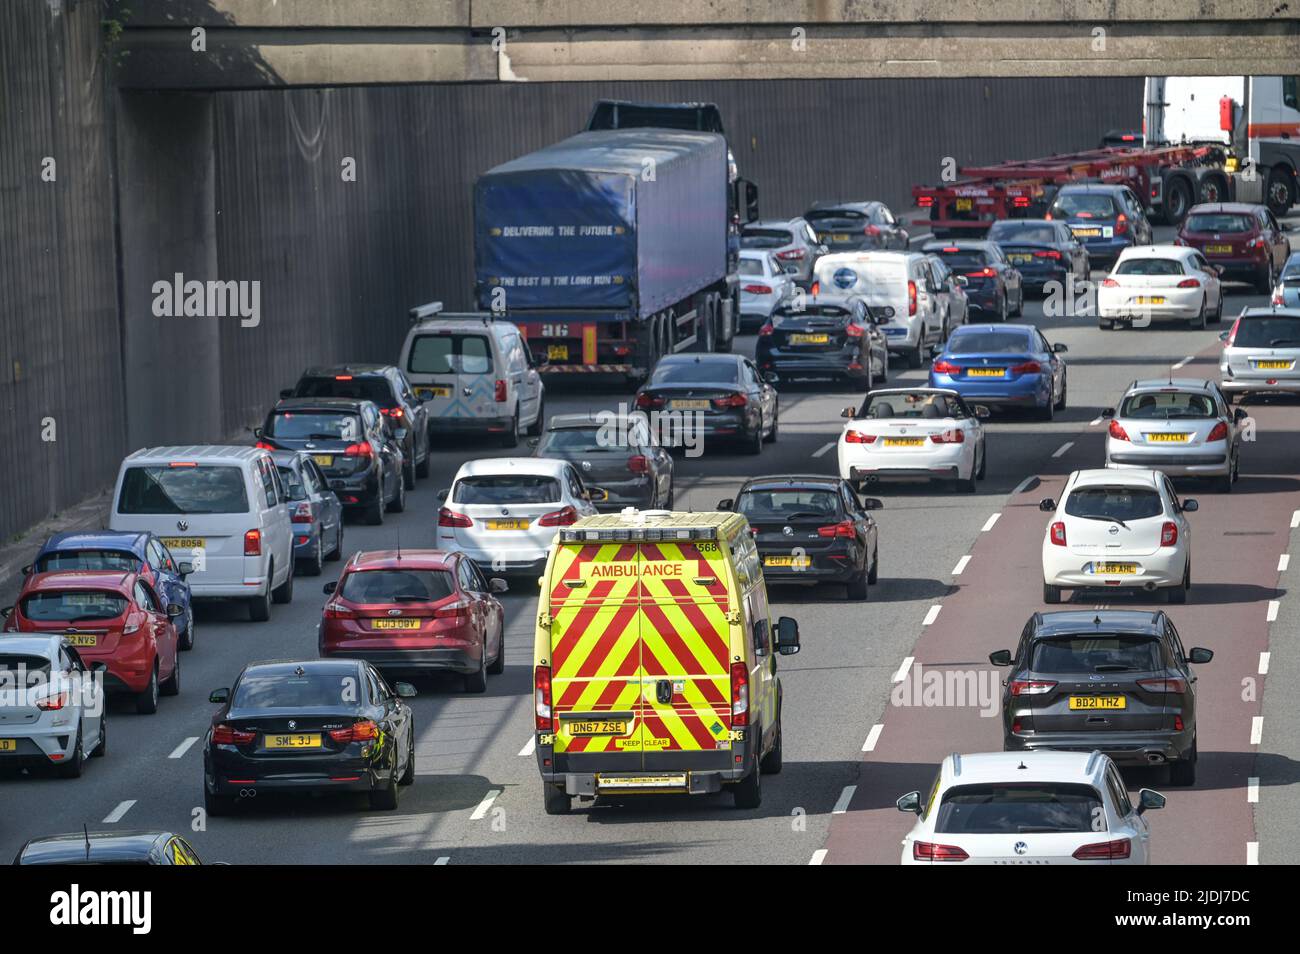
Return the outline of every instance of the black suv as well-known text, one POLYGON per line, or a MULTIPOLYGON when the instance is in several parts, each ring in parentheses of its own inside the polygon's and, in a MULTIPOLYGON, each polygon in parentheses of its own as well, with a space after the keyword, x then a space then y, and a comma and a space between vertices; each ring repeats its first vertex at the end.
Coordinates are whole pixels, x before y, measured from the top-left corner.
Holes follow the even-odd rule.
POLYGON ((403 476, 406 489, 414 489, 416 477, 427 478, 431 464, 428 413, 425 399, 418 398, 401 370, 391 365, 369 364, 355 364, 331 367, 311 367, 304 372, 294 388, 280 391, 280 397, 344 398, 374 402, 387 419, 402 450, 405 462, 403 476))
POLYGON ((1185 652, 1176 627, 1164 612, 1102 610, 1035 613, 1024 626, 1016 653, 1004 649, 989 654, 992 665, 1012 667, 1005 681, 1002 700, 1005 751, 1047 749, 1071 751, 1100 750, 1121 765, 1169 765, 1172 785, 1192 785, 1196 779, 1196 677, 1190 665, 1210 663, 1214 654, 1210 649, 1194 648, 1185 652))

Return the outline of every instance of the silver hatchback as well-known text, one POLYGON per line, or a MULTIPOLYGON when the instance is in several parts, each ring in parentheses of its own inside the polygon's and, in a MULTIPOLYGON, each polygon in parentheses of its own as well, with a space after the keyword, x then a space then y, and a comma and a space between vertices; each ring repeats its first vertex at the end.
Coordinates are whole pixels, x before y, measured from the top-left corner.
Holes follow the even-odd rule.
POLYGON ((1229 331, 1219 336, 1226 343, 1220 358, 1221 388, 1230 399, 1241 394, 1300 393, 1300 307, 1245 308, 1229 331))
POLYGON ((1109 421, 1106 443, 1106 466, 1110 468, 1155 469, 1171 477, 1213 478, 1218 492, 1229 492, 1238 475, 1243 423, 1248 414, 1242 409, 1233 410, 1215 382, 1199 379, 1181 378, 1135 381, 1127 389, 1118 407, 1105 409, 1101 415, 1109 421))

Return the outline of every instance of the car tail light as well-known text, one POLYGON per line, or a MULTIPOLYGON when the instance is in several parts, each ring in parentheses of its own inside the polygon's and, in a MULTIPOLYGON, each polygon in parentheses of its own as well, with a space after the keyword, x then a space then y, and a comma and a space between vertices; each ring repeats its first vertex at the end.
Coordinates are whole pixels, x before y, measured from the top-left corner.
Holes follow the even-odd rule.
POLYGON ((291 512, 291 521, 295 523, 311 523, 315 519, 311 502, 304 501, 295 504, 291 512))
POLYGON ((628 458, 627 467, 630 473, 639 474, 644 474, 649 472, 649 466, 648 459, 643 455, 634 455, 628 458))
POLYGON ((732 727, 742 727, 748 725, 749 687, 748 671, 744 662, 733 662, 730 668, 732 727))
POLYGON ((917 287, 915 281, 908 281, 908 312, 909 316, 915 316, 917 312, 917 287))
POLYGON ((923 195, 917 198, 917 204, 919 208, 928 208, 933 206, 934 202, 934 197, 929 195, 923 195))
POLYGON ((534 676, 535 714, 535 726, 538 731, 551 731, 553 727, 551 688, 551 669, 547 666, 536 666, 534 676))
POLYGON ((819 527, 817 532, 820 537, 829 538, 844 538, 853 539, 856 535, 856 530, 854 524, 850 521, 844 521, 833 525, 819 527))
POLYGON ((1059 260, 1063 257, 1060 252, 1056 250, 1041 250, 1034 252, 1034 256, 1040 258, 1045 258, 1055 260, 1059 260))
POLYGON ((368 458, 373 456, 373 449, 368 442, 352 443, 346 447, 344 451, 344 456, 351 457, 363 457, 368 458))
POLYGON ((1053 216, 1052 212, 1048 211, 1043 217, 1047 220, 1052 220, 1053 216))
POLYGON ((271 451, 278 449, 275 446, 263 440, 258 440, 255 445, 256 448, 271 451))
POLYGON ((1165 547, 1170 547, 1176 545, 1178 540, 1178 529, 1176 524, 1170 520, 1163 523, 1160 540, 1160 546, 1165 547))
POLYGON ((969 856, 966 851, 957 846, 939 844, 920 841, 913 841, 913 859, 919 861, 942 862, 959 862, 968 860, 969 856))
POLYGON ((143 618, 143 614, 139 614, 134 616, 128 616, 126 621, 123 626, 122 633, 123 636, 132 635, 140 630, 143 618))
POLYGON ((1026 696, 1046 694, 1056 687, 1057 683, 1053 681, 1037 680, 1011 680, 1008 684, 1009 693, 1013 696, 1026 696))
POLYGON ((1250 239, 1245 243, 1245 247, 1249 249, 1252 248, 1262 248, 1264 244, 1263 238, 1258 236, 1250 239))
POLYGON ((996 271, 991 267, 986 267, 975 271, 965 273, 967 278, 991 278, 996 277, 996 271))
POLYGON ((36 701, 34 706, 43 711, 55 711, 63 709, 68 703, 69 694, 65 692, 61 692, 36 701))
POLYGON ((353 375, 342 374, 344 375, 336 375, 334 379, 337 381, 353 381, 353 375))
POLYGON ((868 224, 864 229, 864 234, 875 236, 881 234, 881 229, 877 226, 873 224, 868 224))
POLYGON ((1227 423, 1219 420, 1206 437, 1207 442, 1212 442, 1226 439, 1228 435, 1228 427, 1227 423))
POLYGON ((468 527, 473 526, 473 521, 469 516, 451 510, 444 506, 439 509, 438 524, 441 527, 468 527))
POLYGON ((1199 288, 1201 284, 1199 280, 1195 278, 1189 278, 1181 281, 1177 284, 1176 288, 1199 288))
MULTIPOLYGON (((336 601, 331 601, 326 604, 323 615, 327 619, 357 619, 357 613, 347 604, 336 601)), ((341 588, 341 584, 336 590, 341 588)))
POLYGON ((1175 731, 1183 731, 1185 727, 1183 719, 1179 716, 1175 716, 1174 721, 1174 725, 1175 731))
POLYGON ((1174 240, 1173 244, 1177 246, 1189 246, 1189 242, 1182 236, 1177 236, 1174 240))
POLYGON ((776 256, 779 260, 785 261, 794 260, 802 260, 805 256, 805 250, 801 249, 793 249, 777 253, 776 256))
POLYGON ((1127 859, 1131 854, 1131 839, 1123 838, 1106 842, 1085 845, 1080 847, 1072 854, 1076 860, 1104 860, 1127 859))
POLYGON ((817 296, 819 294, 820 284, 818 281, 814 281, 811 285, 810 292, 813 296, 817 296))
POLYGON ((959 444, 964 443, 964 431, 960 429, 952 429, 930 435, 931 442, 938 444, 959 444))
MULTIPOLYGON (((774 326, 770 321, 764 323, 760 328, 758 334, 761 337, 771 336, 774 332, 774 326)), ((816 292, 813 293, 815 296, 816 292)))
POLYGON ((1114 233, 1117 235, 1127 234, 1128 230, 1128 221, 1126 216, 1122 213, 1117 216, 1114 233))
POLYGON ((1061 520, 1051 523, 1049 536, 1050 542, 1054 545, 1063 547, 1067 545, 1066 530, 1065 525, 1061 520))
POLYGON ((371 741, 378 738, 380 730, 376 723, 370 720, 361 720, 348 727, 330 730, 329 735, 335 742, 344 743, 371 741))
POLYGON ((1108 278, 1104 279, 1102 283, 1102 287, 1106 287, 1110 288, 1119 287, 1119 282, 1112 278, 1108 278))
POLYGON ((724 397, 711 399, 714 407, 721 410, 738 408, 742 408, 746 406, 748 402, 746 395, 740 393, 736 393, 724 397))
POLYGON ((1124 427, 1116 420, 1112 419, 1109 424, 1108 431, 1109 436, 1117 440, 1131 441, 1124 427))
POLYGON ((1014 196, 1012 199, 1012 204, 1013 208, 1028 208, 1030 204, 1029 196, 1014 196))
POLYGON ((637 395, 636 404, 637 408, 642 409, 651 409, 663 407, 665 401, 664 397, 660 395, 655 395, 643 392, 637 395))
POLYGON ((1030 361, 1015 365, 1010 368, 1011 373, 1024 374, 1034 374, 1041 373, 1042 369, 1039 363, 1035 361, 1030 361))
POLYGON ((380 408, 381 412, 384 416, 389 417, 395 421, 400 421, 404 416, 404 410, 399 407, 395 407, 391 408, 380 408))
POLYGON ((862 327, 853 323, 849 323, 845 328, 845 333, 848 337, 855 338, 861 337, 864 335, 864 331, 862 327))
POLYGON ((256 736, 256 732, 237 729, 226 724, 219 724, 212 729, 211 740, 213 744, 236 745, 245 745, 253 742, 256 736))
POLYGON ((941 359, 932 363, 932 371, 943 374, 955 374, 959 373, 961 369, 954 364, 944 359, 941 359))
POLYGON ((246 532, 244 536, 244 556, 261 556, 261 533, 259 529, 253 529, 246 532))
POLYGON ((742 286, 743 291, 750 294, 761 295, 768 295, 772 294, 773 289, 768 285, 757 283, 753 283, 742 286))
POLYGON ((873 444, 877 440, 877 436, 853 430, 848 430, 845 434, 845 443, 873 444))
POLYGON ((1273 305, 1284 305, 1283 289, 1281 284, 1274 289, 1270 302, 1273 305))
POLYGON ((471 605, 469 601, 464 599, 458 599, 434 609, 433 617, 439 619, 456 619, 468 617, 471 605))
POLYGON ((579 516, 574 506, 568 505, 559 510, 548 513, 539 518, 538 525, 544 527, 568 526, 577 522, 579 516))
POLYGON ((1234 346, 1236 334, 1238 333, 1241 320, 1239 316, 1234 322, 1225 343, 1226 348, 1234 346))
POLYGON ((505 402, 508 398, 507 393, 507 382, 503 379, 498 379, 495 381, 494 400, 499 403, 505 402))

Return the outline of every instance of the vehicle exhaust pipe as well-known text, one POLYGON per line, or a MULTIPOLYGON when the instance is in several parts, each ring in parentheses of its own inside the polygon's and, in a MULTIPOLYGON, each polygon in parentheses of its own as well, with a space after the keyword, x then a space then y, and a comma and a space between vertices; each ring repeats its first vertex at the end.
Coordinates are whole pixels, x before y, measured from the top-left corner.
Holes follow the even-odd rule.
POLYGON ((1163 764, 1166 760, 1162 753, 1155 752, 1146 753, 1146 758, 1149 764, 1154 765, 1163 764))
POLYGON ((1149 582, 1144 585, 1144 589, 1148 592, 1155 592, 1157 588, 1156 584, 1153 582, 1149 582))
POLYGON ((255 798, 257 794, 257 789, 249 789, 245 788, 240 790, 239 795, 242 798, 255 798))

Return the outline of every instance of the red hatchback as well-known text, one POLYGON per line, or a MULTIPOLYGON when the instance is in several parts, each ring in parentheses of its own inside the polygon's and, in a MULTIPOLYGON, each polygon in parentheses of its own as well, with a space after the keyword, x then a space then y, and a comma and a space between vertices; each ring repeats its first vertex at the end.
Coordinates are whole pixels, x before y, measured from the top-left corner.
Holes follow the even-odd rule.
POLYGON ((150 582, 134 572, 56 571, 30 574, 25 580, 17 602, 8 615, 5 630, 13 632, 61 632, 91 670, 104 669, 104 687, 107 692, 133 695, 138 713, 156 713, 160 695, 177 695, 180 687, 177 621, 186 614, 180 604, 164 604, 150 582))
POLYGON ((323 586, 328 596, 319 632, 319 655, 364 659, 385 672, 451 671, 463 674, 466 692, 484 692, 487 674, 499 674, 504 668, 504 609, 495 594, 506 592, 505 580, 486 580, 473 562, 459 553, 438 550, 360 551, 348 562, 338 582, 323 586))
POLYGON ((1252 284, 1259 293, 1269 294, 1290 253, 1290 243, 1272 212, 1266 206, 1243 203, 1208 203, 1194 206, 1189 212, 1178 232, 1175 244, 1193 247, 1199 251, 1211 266, 1220 266, 1222 275, 1252 284))

